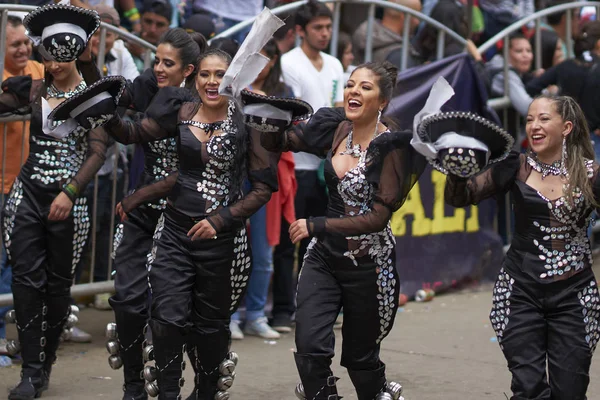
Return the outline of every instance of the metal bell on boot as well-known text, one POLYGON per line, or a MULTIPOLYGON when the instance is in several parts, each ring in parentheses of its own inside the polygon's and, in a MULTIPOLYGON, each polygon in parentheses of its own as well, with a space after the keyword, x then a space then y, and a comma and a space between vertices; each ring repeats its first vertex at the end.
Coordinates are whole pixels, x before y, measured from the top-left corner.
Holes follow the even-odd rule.
POLYGON ((116 323, 112 322, 110 323, 108 323, 105 330, 105 337, 108 339, 116 339, 117 337, 117 327, 116 323))
POLYGON ((157 376, 157 372, 155 367, 151 366, 146 366, 143 371, 143 378, 148 382, 153 382, 156 380, 157 376))
POLYGON ((236 366, 237 366, 239 359, 239 357, 237 353, 232 351, 228 353, 227 358, 232 361, 233 361, 236 366))
POLYGON ((232 376, 221 376, 218 380, 217 385, 218 389, 224 391, 225 391, 231 388, 234 380, 232 376))
POLYGON ((150 382, 145 385, 145 389, 149 396, 152 397, 157 397, 159 393, 159 389, 157 384, 155 383, 157 382, 150 382))
POLYGON ((306 400, 306 398, 304 388, 302 383, 298 383, 295 389, 295 394, 298 399, 302 400, 306 400))
POLYGON ((154 359, 154 356, 153 345, 147 345, 143 350, 143 359, 145 363, 154 359))
POLYGON ((5 315, 5 322, 8 324, 12 324, 16 323, 16 313, 14 309, 13 310, 9 310, 5 315))
POLYGON ((392 395, 393 400, 400 400, 403 390, 401 383, 391 381, 387 383, 387 387, 386 391, 390 394, 392 395))
POLYGON ((219 391, 215 394, 214 399, 215 400, 229 400, 230 396, 228 392, 224 391, 219 391))
POLYGON ((106 344, 106 348, 109 354, 113 356, 119 354, 119 343, 115 340, 109 340, 106 344))
POLYGON ((11 340, 7 342, 6 347, 7 351, 10 356, 14 356, 18 354, 21 350, 21 347, 19 342, 15 340, 11 340))
POLYGON ((69 329, 73 327, 77 324, 78 320, 78 317, 73 314, 69 314, 65 326, 68 330, 69 329))
POLYGON ((68 341, 71 339, 72 335, 72 333, 70 329, 64 329, 62 333, 61 334, 61 339, 64 341, 68 341))
POLYGON ((120 357, 117 355, 111 355, 108 360, 111 369, 116 370, 122 367, 123 363, 121 357, 120 357))
POLYGON ((74 305, 71 305, 70 308, 70 312, 71 314, 77 316, 75 317, 79 317, 80 310, 78 306, 74 305))
POLYGON ((219 366, 219 371, 222 376, 230 375, 235 371, 236 365, 233 360, 227 359, 223 361, 222 361, 220 365, 219 366))

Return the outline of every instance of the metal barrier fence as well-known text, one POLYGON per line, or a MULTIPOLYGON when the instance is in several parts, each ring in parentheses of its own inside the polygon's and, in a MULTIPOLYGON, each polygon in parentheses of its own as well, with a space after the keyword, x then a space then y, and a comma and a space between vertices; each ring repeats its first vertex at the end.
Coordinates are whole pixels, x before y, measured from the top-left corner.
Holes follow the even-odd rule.
MULTIPOLYGON (((114 290, 114 285, 110 278, 112 267, 112 238, 114 234, 114 229, 110 229, 109 250, 106 255, 108 259, 108 266, 107 281, 93 282, 96 248, 97 242, 96 231, 98 220, 97 216, 98 192, 98 176, 96 175, 94 182, 93 204, 91 208, 92 216, 92 224, 88 241, 90 247, 85 250, 91 252, 89 269, 90 283, 73 285, 72 294, 76 296, 110 292, 114 290)), ((110 24, 102 23, 99 30, 100 37, 97 60, 98 68, 102 71, 105 64, 106 32, 116 33, 120 39, 137 45, 147 50, 145 54, 144 63, 146 69, 152 62, 152 52, 156 51, 156 47, 134 35, 110 24)), ((21 133, 20 166, 25 162, 25 146, 28 140, 28 132, 25 122, 30 120, 30 115, 15 115, 7 117, 0 118, 0 126, 2 130, 2 155, 0 176, 1 180, 0 186, 2 190, 0 195, 4 204, 5 193, 9 188, 5 188, 8 123, 16 123, 21 122, 21 133)), ((32 6, 5 4, 0 4, 0 56, 0 77, 4 70, 4 56, 6 48, 6 29, 9 12, 30 12, 38 7, 32 6)), ((115 146, 112 182, 110 227, 115 225, 115 211, 117 192, 117 180, 119 149, 115 146)), ((12 304, 12 295, 3 293, 0 297, 0 306, 12 304)), ((89 268, 83 265, 79 268, 89 268)))
MULTIPOLYGON (((369 5, 368 10, 365 53, 365 61, 372 61, 373 35, 373 24, 375 20, 375 15, 376 7, 380 7, 399 11, 408 14, 409 18, 405 18, 403 28, 402 43, 409 43, 410 39, 411 18, 415 18, 438 29, 436 56, 438 60, 443 58, 445 46, 446 34, 461 44, 466 45, 466 39, 436 20, 422 13, 402 5, 383 0, 318 0, 322 3, 334 3, 333 20, 333 26, 330 50, 330 54, 335 57, 338 51, 337 46, 340 26, 341 14, 341 7, 348 4, 369 5)), ((223 37, 228 37, 243 30, 252 25, 254 18, 242 22, 222 32, 211 40, 223 37)), ((308 1, 298 1, 270 10, 276 15, 286 14, 295 10, 308 1)), ((402 58, 400 70, 405 70, 408 56, 409 46, 402 46, 402 58)))

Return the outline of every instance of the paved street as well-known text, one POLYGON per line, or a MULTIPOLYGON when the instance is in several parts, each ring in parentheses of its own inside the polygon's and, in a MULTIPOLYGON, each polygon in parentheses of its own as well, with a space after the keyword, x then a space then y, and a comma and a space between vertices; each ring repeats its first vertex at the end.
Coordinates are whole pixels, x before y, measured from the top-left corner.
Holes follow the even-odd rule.
MULTIPOLYGON (((510 378, 487 318, 491 302, 491 285, 437 297, 430 303, 409 303, 400 311, 393 331, 383 343, 382 356, 388 367, 388 378, 403 383, 406 400, 457 400, 506 399, 504 392, 508 393, 510 378)), ((106 323, 112 321, 112 312, 87 309, 81 312, 81 327, 94 335, 93 343, 86 345, 69 343, 60 347, 59 362, 54 369, 50 390, 43 395, 43 399, 68 399, 89 400, 102 398, 121 400, 121 371, 113 371, 108 367, 103 332, 106 323)), ((276 342, 268 342, 252 336, 233 344, 233 349, 240 354, 240 362, 235 383, 231 392, 233 400, 295 399, 293 392, 297 379, 292 353, 294 347, 293 336, 289 335, 276 342)), ((340 376, 339 389, 345 399, 356 399, 349 379, 336 357, 334 364, 335 373, 340 376)), ((4 398, 7 388, 18 381, 19 368, 0 369, 0 398, 4 398)), ((591 373, 592 382, 588 394, 589 399, 600 399, 600 364, 596 358, 591 373)), ((187 368, 184 395, 191 390, 192 375, 187 368)), ((14 337, 14 331, 10 331, 9 336, 14 337)))

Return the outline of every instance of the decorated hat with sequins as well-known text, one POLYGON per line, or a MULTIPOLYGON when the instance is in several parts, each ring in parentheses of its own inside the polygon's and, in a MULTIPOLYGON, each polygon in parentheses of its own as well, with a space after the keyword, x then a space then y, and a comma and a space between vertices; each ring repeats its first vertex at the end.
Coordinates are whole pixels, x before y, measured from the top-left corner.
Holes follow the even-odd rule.
POLYGON ((292 122, 308 119, 312 115, 313 111, 312 107, 306 102, 299 99, 270 96, 263 95, 246 90, 241 91, 241 98, 243 105, 243 110, 245 117, 245 123, 249 126, 260 131, 269 132, 276 132, 287 126, 292 122))
POLYGON ((110 76, 101 79, 75 95, 60 104, 49 114, 48 119, 53 120, 65 120, 71 118, 75 119, 80 125, 88 129, 92 129, 102 125, 106 122, 111 119, 114 114, 120 98, 126 86, 126 80, 121 76, 110 76))
POLYGON ((437 157, 428 157, 430 164, 442 173, 455 175, 463 177, 469 177, 481 171, 486 165, 498 162, 506 158, 514 143, 514 139, 510 134, 493 122, 473 113, 459 111, 461 112, 440 112, 424 118, 419 124, 416 132, 423 143, 433 147, 437 153, 437 157))
POLYGON ((61 62, 68 62, 73 61, 83 53, 89 40, 100 25, 100 17, 96 11, 69 5, 68 1, 56 4, 52 4, 40 7, 26 15, 23 20, 28 35, 36 46, 39 46, 39 51, 44 58, 61 62))

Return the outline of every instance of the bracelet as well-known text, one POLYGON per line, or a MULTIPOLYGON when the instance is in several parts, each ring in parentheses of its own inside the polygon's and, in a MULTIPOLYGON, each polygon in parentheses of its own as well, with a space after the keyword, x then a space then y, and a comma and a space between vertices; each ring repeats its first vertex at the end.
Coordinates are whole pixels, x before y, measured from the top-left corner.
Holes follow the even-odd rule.
POLYGON ((123 13, 123 15, 127 18, 136 14, 139 14, 139 12, 137 8, 135 7, 123 13))
POLYGON ((128 20, 133 23, 140 20, 141 17, 139 13, 137 13, 135 14, 130 17, 128 17, 128 20))
POLYGON ((63 188, 63 192, 73 201, 78 197, 78 189, 73 184, 69 183, 63 188))

